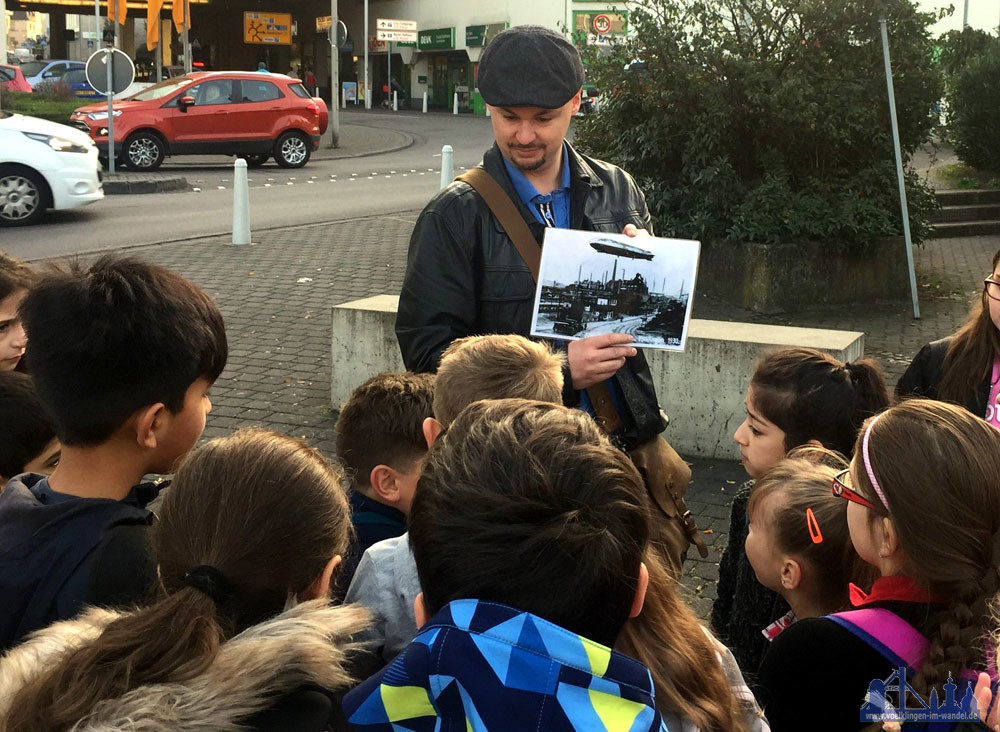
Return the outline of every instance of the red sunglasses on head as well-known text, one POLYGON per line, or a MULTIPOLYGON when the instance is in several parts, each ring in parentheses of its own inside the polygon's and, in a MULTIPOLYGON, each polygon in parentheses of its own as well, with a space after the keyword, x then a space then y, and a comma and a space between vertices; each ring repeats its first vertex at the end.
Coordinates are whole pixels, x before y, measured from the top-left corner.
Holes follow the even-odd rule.
POLYGON ((835 475, 832 482, 832 491, 834 495, 856 503, 870 509, 875 509, 875 505, 859 494, 855 489, 844 482, 845 477, 849 476, 849 469, 845 469, 835 475))

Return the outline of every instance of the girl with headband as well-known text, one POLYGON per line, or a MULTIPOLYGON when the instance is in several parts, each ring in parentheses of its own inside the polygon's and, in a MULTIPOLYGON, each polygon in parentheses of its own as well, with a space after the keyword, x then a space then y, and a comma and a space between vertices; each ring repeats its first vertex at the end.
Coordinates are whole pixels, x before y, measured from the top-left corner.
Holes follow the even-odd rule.
POLYGON ((995 428, 1000 429, 1000 314, 1000 250, 993 257, 990 273, 984 280, 981 297, 972 309, 966 322, 955 334, 925 345, 916 355, 896 386, 896 397, 917 396, 959 404, 983 418, 995 428))
MULTIPOLYGON (((996 687, 995 631, 990 606, 1000 586, 997 571, 1000 549, 1000 433, 962 408, 917 398, 898 405, 870 420, 859 438, 850 468, 834 478, 832 492, 846 500, 851 539, 860 557, 877 569, 879 576, 868 593, 851 586, 851 611, 797 622, 775 640, 761 667, 758 695, 774 731, 799 730, 808 718, 810 730, 859 730, 878 719, 893 672, 904 669, 905 681, 928 703, 933 688, 942 707, 951 699, 962 704, 981 671, 987 671, 996 687)), ((890 703, 898 709, 901 701, 895 697, 890 703)))
POLYGON ((233 729, 322 732, 339 713, 339 705, 330 694, 352 683, 344 665, 350 637, 367 626, 367 612, 357 607, 329 607, 330 584, 348 544, 350 517, 340 473, 315 450, 291 438, 261 430, 246 430, 212 441, 185 457, 164 500, 153 540, 160 581, 158 600, 131 613, 92 608, 77 618, 40 630, 0 660, 0 728, 7 732, 147 730, 151 732, 233 729))

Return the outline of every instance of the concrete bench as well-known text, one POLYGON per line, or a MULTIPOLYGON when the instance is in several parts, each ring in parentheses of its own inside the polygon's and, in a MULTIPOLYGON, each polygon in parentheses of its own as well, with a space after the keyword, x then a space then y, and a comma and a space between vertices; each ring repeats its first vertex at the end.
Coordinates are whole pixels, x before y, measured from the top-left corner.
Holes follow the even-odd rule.
MULTIPOLYGON (((737 459, 739 455, 732 436, 744 417, 744 400, 755 363, 765 352, 795 346, 817 348, 845 362, 862 358, 864 351, 864 333, 692 319, 685 352, 645 351, 661 405, 672 420, 664 435, 682 455, 737 459)), ((357 385, 379 372, 405 370, 393 329, 398 301, 398 296, 381 295, 337 305, 332 308, 332 358, 331 401, 335 409, 341 405, 357 385)))

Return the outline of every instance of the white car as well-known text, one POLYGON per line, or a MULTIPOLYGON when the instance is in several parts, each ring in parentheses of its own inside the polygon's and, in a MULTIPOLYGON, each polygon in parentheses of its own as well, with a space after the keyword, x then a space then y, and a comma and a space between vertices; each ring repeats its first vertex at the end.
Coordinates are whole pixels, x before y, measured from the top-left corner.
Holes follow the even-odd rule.
POLYGON ((18 226, 36 223, 48 208, 59 210, 79 207, 104 198, 97 147, 86 133, 68 126, 36 118, 0 111, 0 226, 18 226))

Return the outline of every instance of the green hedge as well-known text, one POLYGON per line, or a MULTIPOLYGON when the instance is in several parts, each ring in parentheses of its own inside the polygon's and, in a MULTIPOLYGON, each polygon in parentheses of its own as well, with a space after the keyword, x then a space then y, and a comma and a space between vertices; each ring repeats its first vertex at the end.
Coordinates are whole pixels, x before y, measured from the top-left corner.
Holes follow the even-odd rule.
POLYGON ((950 99, 952 104, 951 117, 951 128, 955 141, 956 152, 963 161, 981 170, 1000 173, 1000 88, 997 83, 1000 73, 1000 43, 994 42, 990 48, 974 59, 957 77, 950 99))
POLYGON ((4 91, 0 100, 0 106, 3 110, 40 118, 68 125, 70 116, 78 107, 83 106, 87 103, 77 99, 66 101, 55 101, 42 98, 35 98, 34 94, 28 93, 8 92, 4 91))

